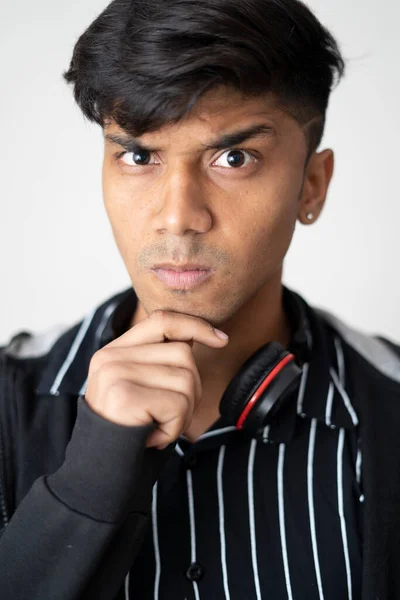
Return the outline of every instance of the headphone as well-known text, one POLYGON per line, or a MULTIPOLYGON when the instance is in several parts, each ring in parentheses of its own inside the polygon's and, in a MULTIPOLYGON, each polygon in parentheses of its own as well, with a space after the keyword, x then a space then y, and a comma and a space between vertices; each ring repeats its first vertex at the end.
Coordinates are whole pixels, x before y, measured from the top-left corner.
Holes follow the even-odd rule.
POLYGON ((238 430, 245 429, 259 429, 265 427, 272 419, 283 404, 299 386, 302 370, 297 364, 294 354, 284 349, 282 345, 277 342, 272 342, 263 346, 247 359, 230 382, 223 395, 220 402, 220 414, 229 424, 235 426, 238 430))

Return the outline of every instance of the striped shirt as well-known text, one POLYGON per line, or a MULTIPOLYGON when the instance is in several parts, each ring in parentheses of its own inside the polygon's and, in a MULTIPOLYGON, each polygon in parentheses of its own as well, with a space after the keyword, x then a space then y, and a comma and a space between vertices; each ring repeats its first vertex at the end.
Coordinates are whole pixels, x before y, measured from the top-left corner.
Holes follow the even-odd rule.
MULTIPOLYGON (((361 442, 358 429, 358 418, 351 401, 351 370, 347 364, 340 337, 296 294, 284 287, 284 305, 292 326, 292 338, 290 346, 303 370, 300 388, 277 414, 270 425, 259 431, 236 430, 220 419, 193 444, 181 436, 170 461, 153 489, 152 522, 140 551, 117 599, 164 600, 282 600, 355 600, 361 597, 362 510, 363 506, 361 442)), ((39 394, 84 393, 90 359, 94 352, 126 331, 138 300, 132 288, 106 302, 89 314, 83 321, 60 337, 54 345, 37 390, 39 394)))

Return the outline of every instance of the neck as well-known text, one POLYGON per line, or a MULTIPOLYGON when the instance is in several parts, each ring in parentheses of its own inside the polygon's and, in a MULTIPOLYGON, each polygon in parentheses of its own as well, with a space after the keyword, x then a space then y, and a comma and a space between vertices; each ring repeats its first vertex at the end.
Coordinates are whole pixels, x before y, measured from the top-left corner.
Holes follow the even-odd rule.
POLYGON ((206 384, 212 381, 227 385, 240 367, 257 349, 269 342, 276 341, 286 348, 290 341, 290 328, 288 320, 283 308, 282 297, 283 289, 280 279, 276 282, 272 282, 265 286, 254 296, 228 321, 219 327, 229 335, 229 343, 224 349, 213 349, 195 342, 192 349, 202 381, 206 384))

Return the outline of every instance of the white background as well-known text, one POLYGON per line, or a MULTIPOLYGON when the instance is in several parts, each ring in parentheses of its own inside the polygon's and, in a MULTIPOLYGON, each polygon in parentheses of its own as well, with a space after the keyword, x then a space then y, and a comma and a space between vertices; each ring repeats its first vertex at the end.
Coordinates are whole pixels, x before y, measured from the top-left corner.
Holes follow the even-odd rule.
MULTIPOLYGON (((0 274, 1 296, 0 343, 20 329, 39 331, 56 325, 74 323, 92 307, 131 284, 114 244, 102 203, 101 180, 102 140, 100 127, 85 122, 73 101, 72 90, 62 81, 61 72, 68 67, 75 41, 107 4, 101 0, 87 0, 81 3, 56 0, 2 0, 0 6, 0 165, 1 187, 0 236, 0 274)), ((358 328, 400 340, 399 222, 400 206, 398 183, 400 164, 397 139, 400 133, 400 38, 398 31, 400 4, 397 0, 312 0, 309 4, 321 21, 336 36, 347 63, 347 75, 331 96, 326 133, 320 148, 332 147, 336 156, 336 167, 325 210, 319 222, 311 227, 298 226, 286 263, 285 283, 302 294, 313 305, 324 307, 358 328)))

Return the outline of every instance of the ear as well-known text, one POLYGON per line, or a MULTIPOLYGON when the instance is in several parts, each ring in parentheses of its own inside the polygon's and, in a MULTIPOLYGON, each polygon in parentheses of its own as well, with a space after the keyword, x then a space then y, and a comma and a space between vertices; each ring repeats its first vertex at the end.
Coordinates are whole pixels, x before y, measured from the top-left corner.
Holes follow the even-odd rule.
POLYGON ((334 154, 332 150, 327 149, 319 153, 313 153, 310 158, 307 166, 305 172, 303 187, 299 205, 298 220, 303 224, 310 224, 315 222, 318 218, 323 208, 334 169, 334 154))

